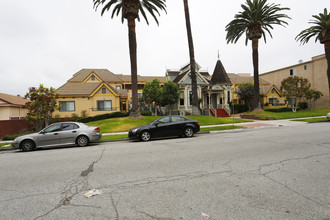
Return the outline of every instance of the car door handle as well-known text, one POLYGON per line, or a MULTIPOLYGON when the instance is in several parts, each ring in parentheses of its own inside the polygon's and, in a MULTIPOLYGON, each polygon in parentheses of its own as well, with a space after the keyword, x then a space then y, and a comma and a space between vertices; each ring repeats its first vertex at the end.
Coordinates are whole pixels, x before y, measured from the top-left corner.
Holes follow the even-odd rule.
POLYGON ((54 135, 58 135, 58 133, 54 133, 54 135))
POLYGON ((72 133, 77 133, 77 131, 72 131, 72 133))

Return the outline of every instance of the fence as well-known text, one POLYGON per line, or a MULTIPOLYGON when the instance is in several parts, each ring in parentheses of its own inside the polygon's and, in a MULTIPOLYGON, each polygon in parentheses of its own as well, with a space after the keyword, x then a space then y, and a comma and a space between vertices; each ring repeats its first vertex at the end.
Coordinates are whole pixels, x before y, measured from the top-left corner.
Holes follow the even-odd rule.
POLYGON ((11 135, 20 133, 31 129, 32 127, 33 126, 23 120, 3 120, 1 121, 0 122, 0 140, 3 136, 7 135, 11 135))

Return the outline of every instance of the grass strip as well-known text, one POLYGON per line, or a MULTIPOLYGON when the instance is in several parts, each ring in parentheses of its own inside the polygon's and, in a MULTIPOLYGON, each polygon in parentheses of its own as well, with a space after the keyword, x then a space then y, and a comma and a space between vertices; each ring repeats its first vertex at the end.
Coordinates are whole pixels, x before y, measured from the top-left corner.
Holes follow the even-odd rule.
POLYGON ((210 131, 226 130, 237 129, 244 128, 246 127, 238 126, 229 125, 227 126, 223 126, 209 127, 205 127, 200 129, 201 132, 210 131))
POLYGON ((0 148, 3 149, 12 147, 11 144, 12 143, 0 143, 0 148))
POLYGON ((102 135, 101 141, 113 140, 124 139, 128 138, 128 134, 119 134, 117 135, 102 135))
POLYGON ((290 120, 293 121, 309 122, 322 122, 329 121, 324 117, 318 117, 316 118, 301 119, 290 120))

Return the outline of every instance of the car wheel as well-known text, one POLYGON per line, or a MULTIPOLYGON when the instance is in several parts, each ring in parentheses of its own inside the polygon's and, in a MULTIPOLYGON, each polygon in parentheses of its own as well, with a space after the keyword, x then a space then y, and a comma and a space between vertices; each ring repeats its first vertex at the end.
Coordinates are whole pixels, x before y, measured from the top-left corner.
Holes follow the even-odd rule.
POLYGON ((186 129, 185 127, 184 133, 185 137, 192 137, 194 134, 194 132, 192 128, 191 127, 187 127, 186 129))
POLYGON ((142 132, 140 137, 141 141, 149 141, 151 138, 150 132, 148 131, 144 131, 142 132))
POLYGON ((35 149, 35 143, 31 140, 24 140, 23 142, 22 140, 21 146, 21 150, 24 152, 31 151, 35 149))
POLYGON ((79 136, 76 141, 77 145, 81 147, 84 147, 88 145, 89 143, 89 139, 85 136, 79 136))

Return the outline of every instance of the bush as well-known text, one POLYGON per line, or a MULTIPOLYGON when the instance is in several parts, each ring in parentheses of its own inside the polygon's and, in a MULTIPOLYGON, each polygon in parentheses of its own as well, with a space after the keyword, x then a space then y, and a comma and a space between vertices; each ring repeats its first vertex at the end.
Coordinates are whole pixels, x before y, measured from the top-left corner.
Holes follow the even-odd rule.
MULTIPOLYGON (((264 111, 275 112, 292 112, 292 108, 288 107, 285 107, 281 108, 274 108, 264 109, 264 111)), ((297 109, 298 112, 299 108, 299 106, 297 109)))
POLYGON ((92 117, 88 117, 77 120, 79 122, 86 123, 94 121, 102 120, 112 118, 122 117, 126 117, 130 115, 129 114, 128 112, 112 112, 114 113, 110 113, 99 115, 97 115, 92 117))
POLYGON ((150 116, 153 114, 148 110, 144 110, 140 112, 142 114, 140 115, 146 116, 150 116))
POLYGON ((232 112, 234 107, 234 114, 245 112, 246 112, 250 109, 249 108, 247 105, 243 104, 234 104, 234 106, 231 106, 231 110, 232 112))
POLYGON ((308 107, 308 106, 307 102, 299 102, 298 105, 299 108, 303 110, 307 109, 308 107))
POLYGON ((77 121, 79 118, 78 114, 74 113, 72 113, 70 117, 70 120, 73 121, 77 121))
POLYGON ((2 137, 2 140, 5 141, 9 140, 13 140, 19 136, 18 134, 13 134, 15 135, 6 135, 2 137))

